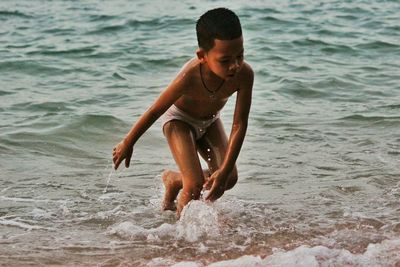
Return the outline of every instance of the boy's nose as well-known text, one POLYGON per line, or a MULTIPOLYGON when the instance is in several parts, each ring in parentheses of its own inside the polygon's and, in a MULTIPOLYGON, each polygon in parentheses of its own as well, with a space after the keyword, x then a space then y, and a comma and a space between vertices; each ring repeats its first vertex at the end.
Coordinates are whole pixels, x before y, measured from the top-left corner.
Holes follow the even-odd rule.
POLYGON ((233 71, 233 70, 237 70, 239 67, 239 62, 240 61, 236 60, 232 63, 234 64, 231 64, 229 69, 233 71))

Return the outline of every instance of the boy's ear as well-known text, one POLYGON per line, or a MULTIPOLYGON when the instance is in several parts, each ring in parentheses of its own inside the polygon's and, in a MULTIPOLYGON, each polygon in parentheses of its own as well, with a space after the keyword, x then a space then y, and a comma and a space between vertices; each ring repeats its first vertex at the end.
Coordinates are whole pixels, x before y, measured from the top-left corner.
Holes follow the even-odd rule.
POLYGON ((197 57, 200 61, 202 63, 206 62, 205 55, 206 53, 205 52, 202 48, 198 48, 196 52, 197 57))

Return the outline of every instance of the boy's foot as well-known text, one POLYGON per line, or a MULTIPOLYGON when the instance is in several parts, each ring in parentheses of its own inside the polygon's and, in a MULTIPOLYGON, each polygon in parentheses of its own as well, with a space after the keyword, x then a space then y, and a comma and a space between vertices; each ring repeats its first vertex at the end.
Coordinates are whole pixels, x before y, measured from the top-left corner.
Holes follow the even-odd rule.
POLYGON ((175 211, 176 209, 175 200, 179 192, 182 187, 182 182, 180 178, 179 173, 173 171, 167 170, 166 170, 162 173, 162 177, 165 188, 165 193, 163 202, 162 207, 163 210, 170 210, 175 211))

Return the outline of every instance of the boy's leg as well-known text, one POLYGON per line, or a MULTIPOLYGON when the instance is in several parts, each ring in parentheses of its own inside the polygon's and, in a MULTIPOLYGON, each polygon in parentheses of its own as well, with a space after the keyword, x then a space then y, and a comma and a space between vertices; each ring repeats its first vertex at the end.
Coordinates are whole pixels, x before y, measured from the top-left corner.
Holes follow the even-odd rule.
MULTIPOLYGON (((198 150, 200 154, 208 164, 209 170, 211 174, 219 168, 224 160, 227 149, 228 139, 222 123, 221 119, 217 119, 213 124, 208 127, 205 135, 201 139, 197 141, 198 146, 198 150)), ((226 184, 225 190, 229 190, 236 184, 238 177, 236 165, 227 179, 226 184)))
MULTIPOLYGON (((181 174, 169 172, 170 177, 165 177, 164 182, 165 184, 165 180, 174 181, 179 181, 179 177, 181 177, 182 185, 182 191, 178 200, 177 210, 179 214, 183 208, 190 200, 199 198, 204 181, 204 177, 197 151, 197 145, 189 125, 181 121, 175 120, 169 122, 164 125, 164 132, 175 161, 179 168, 181 174)), ((169 196, 166 194, 164 201, 170 201, 180 190, 175 190, 172 192, 166 188, 168 192, 169 196)))
MULTIPOLYGON (((178 172, 170 170, 165 170, 162 174, 163 184, 164 182, 165 192, 162 207, 163 210, 172 210, 172 211, 176 210, 176 208, 175 201, 179 193, 183 186, 181 174, 178 172)), ((203 175, 205 180, 210 174, 210 172, 207 168, 207 170, 203 170, 203 175)))
POLYGON ((164 184, 165 190, 165 192, 162 207, 163 210, 172 210, 172 211, 176 210, 175 200, 183 186, 182 183, 182 179, 180 174, 181 173, 170 170, 165 170, 162 174, 162 179, 164 184))

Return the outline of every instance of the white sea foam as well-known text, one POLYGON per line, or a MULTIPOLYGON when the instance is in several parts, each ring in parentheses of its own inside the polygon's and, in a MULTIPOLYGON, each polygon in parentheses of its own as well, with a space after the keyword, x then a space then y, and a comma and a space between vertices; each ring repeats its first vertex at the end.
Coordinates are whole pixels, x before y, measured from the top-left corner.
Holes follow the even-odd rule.
MULTIPOLYGON (((255 266, 260 267, 285 267, 289 266, 294 267, 346 266, 351 267, 356 267, 360 266, 367 267, 373 267, 396 266, 400 263, 400 239, 394 239, 390 240, 386 240, 380 243, 374 244, 369 244, 365 252, 361 254, 354 254, 345 249, 333 249, 323 246, 319 246, 309 247, 304 245, 290 251, 286 251, 278 249, 271 255, 263 259, 259 256, 245 255, 233 260, 221 261, 210 264, 208 267, 235 267, 244 266, 251 267, 255 266)), ((184 262, 190 266, 195 266, 200 267, 204 265, 193 262, 184 262)), ((184 266, 182 262, 172 265, 175 267, 180 266, 184 266)))
MULTIPOLYGON (((161 257, 158 257, 153 259, 149 262, 147 264, 148 267, 160 267, 169 266, 173 266, 174 262, 174 261, 170 259, 166 259, 161 257)), ((184 264, 187 262, 181 262, 178 264, 184 264)), ((196 263, 194 263, 195 265, 193 266, 197 266, 196 263)), ((193 263, 192 261, 191 264, 193 263)))
POLYGON ((109 193, 105 193, 97 198, 101 202, 108 202, 112 201, 116 199, 122 199, 128 194, 124 192, 111 192, 113 193, 107 192, 109 193))
POLYGON ((129 239, 145 238, 151 241, 158 240, 165 237, 170 237, 175 235, 176 231, 176 226, 169 224, 165 223, 155 228, 147 229, 143 227, 136 225, 130 221, 126 221, 112 226, 108 228, 107 234, 116 235, 122 238, 129 239))
POLYGON ((219 235, 218 219, 218 215, 216 210, 209 205, 202 201, 191 201, 183 210, 179 221, 177 224, 177 236, 186 240, 190 242, 194 242, 199 240, 203 236, 215 237, 215 236, 219 235))
POLYGON ((97 212, 96 216, 94 216, 94 218, 103 220, 108 219, 115 216, 121 216, 119 215, 124 214, 126 213, 122 211, 122 208, 119 204, 118 206, 111 210, 107 211, 103 211, 97 212))
POLYGON ((131 222, 126 221, 118 224, 109 228, 107 233, 112 235, 116 235, 121 237, 124 238, 132 238, 144 236, 146 232, 146 229, 140 226, 136 225, 135 225, 131 222))
MULTIPOLYGON (((217 211, 203 201, 191 201, 183 210, 180 219, 174 224, 165 223, 155 228, 146 229, 146 228, 136 225, 130 221, 126 221, 109 227, 107 234, 116 235, 126 239, 145 238, 149 241, 157 241, 164 238, 170 238, 192 242, 198 241, 203 237, 214 237, 220 234, 218 223, 217 211)), ((203 251, 207 249, 204 245, 200 247, 203 251)))
POLYGON ((393 265, 400 260, 400 239, 393 240, 386 240, 378 244, 369 244, 366 251, 362 254, 354 254, 345 249, 331 249, 324 246, 318 246, 312 247, 302 246, 290 251, 279 251, 268 257, 263 262, 263 266, 302 266, 306 267, 319 266, 369 266, 373 267, 382 266, 389 266, 393 265))
POLYGON ((196 263, 192 262, 182 262, 172 265, 172 267, 198 267, 198 265, 196 263))
POLYGON ((4 201, 20 202, 37 203, 46 203, 53 202, 57 202, 59 201, 55 201, 47 199, 42 199, 24 198, 12 197, 0 196, 0 199, 4 201))
POLYGON ((0 219, 0 225, 11 226, 21 228, 27 230, 33 230, 44 229, 48 229, 43 227, 32 225, 25 223, 13 220, 8 220, 0 219))
POLYGON ((262 262, 262 260, 260 256, 254 256, 246 255, 234 260, 222 261, 214 263, 209 265, 209 267, 219 267, 226 266, 233 267, 252 266, 261 266, 262 262))
POLYGON ((48 219, 52 218, 54 215, 54 214, 48 211, 38 208, 34 208, 30 213, 30 214, 35 220, 48 219))

